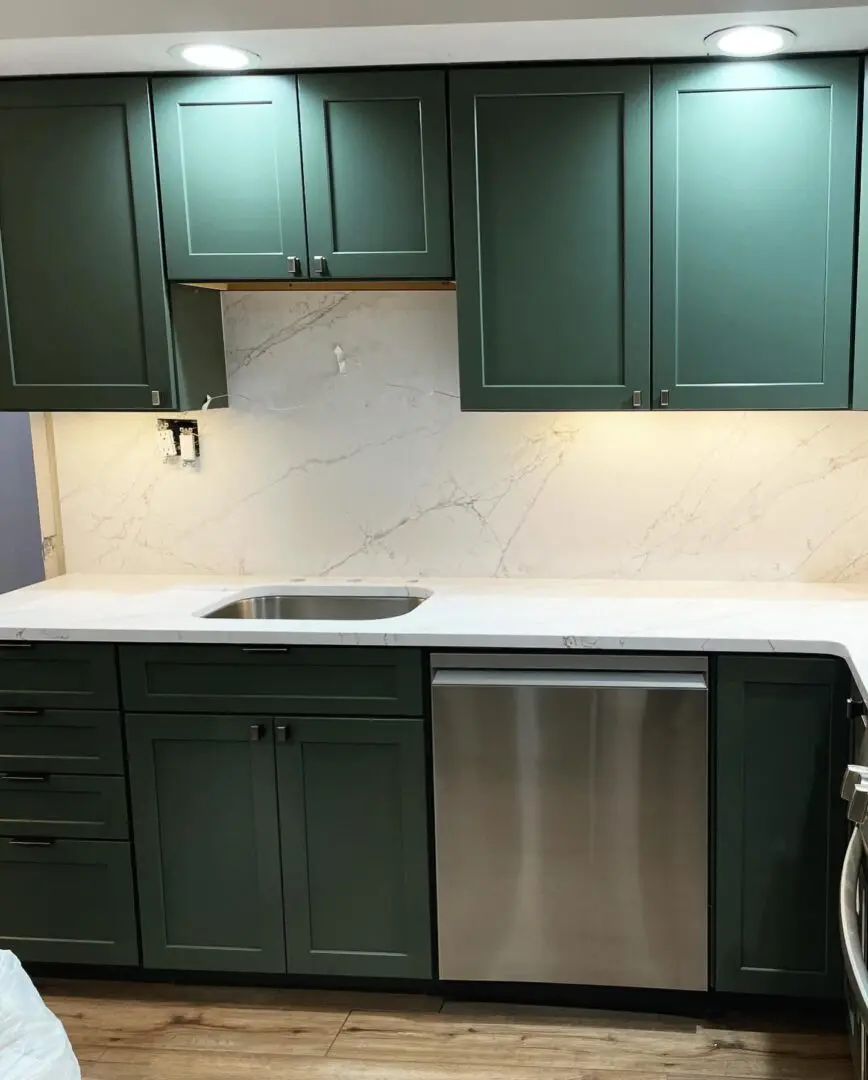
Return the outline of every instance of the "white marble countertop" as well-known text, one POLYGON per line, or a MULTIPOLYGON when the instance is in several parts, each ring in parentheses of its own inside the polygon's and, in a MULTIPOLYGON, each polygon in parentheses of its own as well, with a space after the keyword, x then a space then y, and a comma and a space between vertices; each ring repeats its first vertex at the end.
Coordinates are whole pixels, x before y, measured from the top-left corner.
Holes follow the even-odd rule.
POLYGON ((225 643, 348 644, 428 647, 570 649, 650 651, 803 653, 845 658, 864 694, 868 694, 868 583, 843 585, 782 583, 436 579, 411 581, 172 576, 71 574, 0 596, 0 640, 225 643), (407 615, 376 621, 257 621, 205 619, 201 616, 233 598, 263 592, 303 592, 316 591, 430 594, 426 602, 407 615))

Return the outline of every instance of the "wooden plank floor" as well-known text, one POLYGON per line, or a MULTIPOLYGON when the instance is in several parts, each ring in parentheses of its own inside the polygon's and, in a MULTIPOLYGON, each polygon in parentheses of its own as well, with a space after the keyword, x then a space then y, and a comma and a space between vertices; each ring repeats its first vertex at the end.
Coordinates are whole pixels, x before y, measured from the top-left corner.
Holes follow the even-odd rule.
POLYGON ((317 1080, 734 1080, 853 1080, 845 1035, 824 1025, 809 1029, 798 1017, 789 1022, 732 1018, 716 1024, 683 1018, 567 1009, 480 1005, 416 996, 308 991, 43 980, 38 984, 50 1008, 61 1018, 82 1064, 83 1080, 317 1080))

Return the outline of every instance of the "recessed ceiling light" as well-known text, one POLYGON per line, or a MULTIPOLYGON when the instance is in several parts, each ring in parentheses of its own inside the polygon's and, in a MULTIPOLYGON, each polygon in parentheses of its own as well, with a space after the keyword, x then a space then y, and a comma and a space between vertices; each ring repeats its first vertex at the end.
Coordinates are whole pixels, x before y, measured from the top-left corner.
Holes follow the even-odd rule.
POLYGON ((247 50, 220 44, 194 43, 173 46, 169 51, 171 55, 178 57, 195 66, 216 70, 241 70, 251 66, 260 59, 258 55, 247 50))
POLYGON ((796 37, 795 33, 787 28, 765 25, 743 25, 722 29, 708 35, 704 40, 709 52, 718 52, 735 57, 756 57, 769 55, 781 52, 792 46, 796 37))

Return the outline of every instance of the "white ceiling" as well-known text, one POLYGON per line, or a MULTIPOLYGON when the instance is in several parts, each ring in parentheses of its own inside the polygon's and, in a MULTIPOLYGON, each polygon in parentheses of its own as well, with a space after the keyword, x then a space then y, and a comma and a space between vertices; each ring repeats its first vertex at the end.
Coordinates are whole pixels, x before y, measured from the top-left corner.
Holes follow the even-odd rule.
POLYGON ((0 0, 0 75, 178 70, 180 64, 167 53, 172 44, 196 40, 221 41, 250 49, 262 57, 262 67, 275 69, 565 59, 696 56, 703 54, 702 38, 715 29, 741 21, 768 21, 787 26, 798 34, 798 51, 868 50, 868 7, 839 0, 822 5, 824 0, 767 0, 763 11, 740 8, 725 0, 345 0, 189 0, 181 5, 175 0, 31 0, 23 4, 0 0))
MULTIPOLYGON (((723 0, 180 0, 0 0, 0 38, 70 37, 107 35, 330 27, 425 25, 609 18, 695 14, 749 10, 749 5, 727 3, 723 0)), ((859 0, 767 0, 765 10, 859 7, 859 0)))

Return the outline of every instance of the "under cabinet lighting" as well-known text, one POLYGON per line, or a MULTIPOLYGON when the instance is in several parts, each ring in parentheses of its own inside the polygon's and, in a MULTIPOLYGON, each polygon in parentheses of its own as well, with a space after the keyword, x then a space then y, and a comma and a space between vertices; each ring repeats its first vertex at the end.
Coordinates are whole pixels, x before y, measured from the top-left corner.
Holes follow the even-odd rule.
POLYGON ((704 40, 709 52, 719 52, 729 56, 745 58, 758 57, 775 54, 790 48, 796 39, 795 33, 787 28, 767 25, 741 25, 722 29, 708 35, 704 40))

